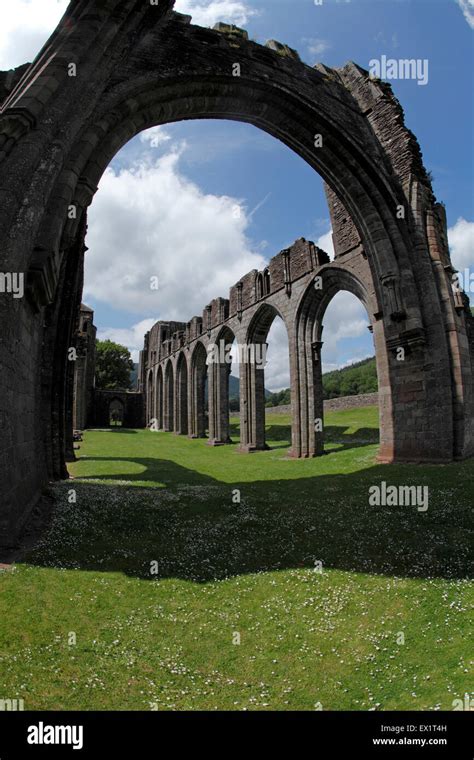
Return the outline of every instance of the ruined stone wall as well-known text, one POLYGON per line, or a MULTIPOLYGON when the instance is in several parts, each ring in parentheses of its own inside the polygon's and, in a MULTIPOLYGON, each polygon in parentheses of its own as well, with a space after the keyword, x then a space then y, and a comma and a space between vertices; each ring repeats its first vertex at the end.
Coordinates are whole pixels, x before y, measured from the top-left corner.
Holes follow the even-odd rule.
POLYGON ((74 368, 73 426, 74 430, 83 430, 88 426, 92 414, 93 396, 95 377, 96 328, 93 322, 93 311, 81 305, 79 329, 76 338, 77 359, 74 368))
MULTIPOLYGON (((369 406, 378 405, 379 399, 379 395, 376 391, 375 393, 354 395, 324 400, 324 411, 342 411, 369 406)), ((291 414, 291 405, 281 405, 273 407, 266 407, 266 414, 277 415, 287 415, 291 414)))
POLYGON ((231 319, 241 316, 243 312, 255 306, 255 304, 283 291, 283 305, 291 295, 291 285, 314 272, 317 268, 329 263, 329 255, 310 241, 301 237, 290 247, 271 258, 266 269, 261 272, 254 270, 244 275, 237 284, 231 286, 228 299, 221 297, 215 298, 203 309, 202 316, 194 316, 188 322, 158 321, 146 335, 143 354, 144 364, 142 371, 146 378, 146 372, 161 361, 220 326, 224 326, 231 319), (260 296, 258 292, 258 278, 261 278, 263 290, 260 296))
POLYGON ((122 402, 124 409, 123 427, 130 429, 137 429, 145 427, 144 406, 144 397, 142 393, 129 391, 99 390, 95 388, 93 396, 93 403, 91 421, 91 427, 98 428, 108 428, 110 423, 110 416, 109 412, 111 403, 116 399, 122 402))

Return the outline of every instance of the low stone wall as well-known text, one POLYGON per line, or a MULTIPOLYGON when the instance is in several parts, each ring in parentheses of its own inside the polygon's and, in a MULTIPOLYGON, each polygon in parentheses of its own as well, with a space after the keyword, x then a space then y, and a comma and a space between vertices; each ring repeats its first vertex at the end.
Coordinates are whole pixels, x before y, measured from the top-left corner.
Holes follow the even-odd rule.
MULTIPOLYGON (((356 395, 336 398, 324 401, 324 410, 328 411, 343 410, 379 404, 378 403, 378 392, 373 393, 356 395)), ((269 407, 266 408, 266 414, 277 414, 281 415, 290 414, 291 410, 291 405, 281 405, 283 406, 269 407)))

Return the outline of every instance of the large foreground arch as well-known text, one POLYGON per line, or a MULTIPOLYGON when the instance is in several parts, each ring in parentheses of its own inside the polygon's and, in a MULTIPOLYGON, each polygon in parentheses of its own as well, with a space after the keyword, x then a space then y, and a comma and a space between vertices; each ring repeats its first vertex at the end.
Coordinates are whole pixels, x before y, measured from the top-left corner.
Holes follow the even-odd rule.
POLYGON ((395 445, 386 451, 386 460, 448 461, 473 454, 472 322, 465 297, 453 293, 444 209, 436 203, 415 137, 403 125, 403 114, 388 85, 370 80, 366 72, 352 63, 339 70, 303 65, 294 51, 274 43, 264 48, 234 30, 212 31, 189 24, 189 18, 172 12, 172 0, 152 6, 140 0, 80 0, 71 3, 59 26, 31 66, 0 74, 0 244, 2 272, 26 275, 26 298, 13 298, 11 293, 0 293, 0 314, 2 321, 0 411, 2 473, 0 522, 4 541, 12 541, 48 479, 66 476, 65 458, 71 439, 67 411, 71 400, 68 348, 73 345, 82 288, 87 212, 103 172, 117 151, 141 129, 182 119, 225 118, 249 122, 281 140, 321 174, 326 183, 340 267, 355 259, 365 262, 364 281, 378 310, 370 317, 382 323, 390 373, 398 379, 390 386, 395 445), (406 351, 407 361, 395 365, 397 349, 406 351))

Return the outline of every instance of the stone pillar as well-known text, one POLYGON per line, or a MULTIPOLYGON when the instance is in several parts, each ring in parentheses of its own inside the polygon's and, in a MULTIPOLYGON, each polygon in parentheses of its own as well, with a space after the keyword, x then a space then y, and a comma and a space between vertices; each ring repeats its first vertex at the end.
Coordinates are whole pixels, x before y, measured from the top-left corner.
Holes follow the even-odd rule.
POLYGON ((207 371, 205 351, 204 356, 197 359, 191 367, 189 389, 190 393, 189 416, 190 423, 189 428, 189 437, 194 438, 201 438, 205 437, 206 426, 205 403, 205 384, 207 371))
POLYGON ((175 432, 179 435, 188 435, 188 387, 187 368, 184 358, 178 365, 176 376, 175 399, 176 412, 175 421, 175 432))
POLYGON ((324 454, 324 408, 321 353, 323 343, 320 341, 312 343, 311 348, 309 373, 310 379, 310 394, 312 401, 308 423, 308 450, 305 455, 309 457, 320 456, 324 454))
POLYGON ((292 422, 292 447, 289 455, 296 457, 309 458, 322 455, 324 451, 324 412, 321 355, 322 342, 318 341, 311 343, 305 339, 296 351, 290 351, 290 355, 292 422))
POLYGON ((268 448, 265 442, 265 375, 263 366, 255 360, 255 356, 251 355, 241 358, 240 365, 240 399, 241 437, 240 450, 244 452, 251 452, 268 448))
POLYGON ((153 374, 151 371, 147 374, 146 391, 146 424, 148 428, 153 418, 153 413, 154 413, 152 405, 152 392, 153 374))
MULTIPOLYGON (((453 453, 455 459, 462 459, 474 452, 474 393, 467 323, 470 318, 468 303, 465 307, 463 290, 455 280, 455 271, 450 260, 447 236, 446 212, 440 203, 426 211, 426 231, 430 254, 441 297, 440 301, 451 362, 451 375, 453 407, 453 453)), ((465 288, 469 284, 464 282, 465 288)))
POLYGON ((165 376, 164 387, 164 432, 172 432, 174 428, 174 402, 173 371, 171 366, 169 363, 167 369, 165 376))
POLYGON ((73 415, 73 428, 76 430, 84 430, 86 423, 85 419, 86 415, 86 411, 85 407, 86 403, 85 385, 86 363, 84 354, 78 354, 77 359, 75 363, 74 386, 73 415))
POLYGON ((159 368, 157 375, 156 390, 156 414, 157 426, 158 430, 164 430, 164 424, 164 385, 162 368, 159 368))
POLYGON ((231 365, 224 362, 214 362, 209 365, 208 372, 208 392, 209 414, 209 445, 224 445, 231 442, 230 436, 229 417, 229 377, 231 370, 231 365))

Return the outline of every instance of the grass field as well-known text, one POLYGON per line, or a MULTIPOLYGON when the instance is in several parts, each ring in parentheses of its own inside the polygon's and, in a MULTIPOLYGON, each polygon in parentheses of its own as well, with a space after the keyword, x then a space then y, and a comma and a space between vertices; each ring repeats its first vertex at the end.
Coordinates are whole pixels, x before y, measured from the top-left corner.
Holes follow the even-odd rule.
MULTIPOLYGON (((162 433, 121 430, 87 432, 76 463, 69 467, 74 479, 51 487, 54 506, 50 528, 36 547, 12 571, 0 573, 0 698, 24 698, 25 709, 126 709, 327 710, 452 709, 453 701, 472 691, 471 613, 474 594, 469 581, 474 483, 473 461, 442 466, 385 466, 376 464, 378 411, 371 407, 326 415, 327 456, 312 460, 288 460, 289 418, 267 416, 268 451, 242 456, 235 446, 211 448, 205 442, 162 433), (369 506, 368 488, 384 480, 393 485, 429 485, 429 508, 369 506)), ((237 419, 233 422, 233 440, 238 441, 237 419)))

